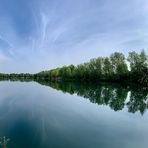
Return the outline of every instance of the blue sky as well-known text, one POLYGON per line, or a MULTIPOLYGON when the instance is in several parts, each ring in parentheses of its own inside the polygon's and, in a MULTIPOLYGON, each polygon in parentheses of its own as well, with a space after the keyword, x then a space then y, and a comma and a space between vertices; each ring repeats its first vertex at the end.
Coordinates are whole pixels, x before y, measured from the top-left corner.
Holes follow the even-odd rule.
POLYGON ((134 50, 139 52, 143 48, 148 51, 148 0, 73 0, 0 0, 0 72, 4 72, 8 73, 13 72, 29 72, 33 73, 48 69, 55 68, 55 67, 70 64, 76 64, 87 61, 92 58, 100 56, 107 56, 116 51, 120 51, 127 55, 128 51, 134 50))

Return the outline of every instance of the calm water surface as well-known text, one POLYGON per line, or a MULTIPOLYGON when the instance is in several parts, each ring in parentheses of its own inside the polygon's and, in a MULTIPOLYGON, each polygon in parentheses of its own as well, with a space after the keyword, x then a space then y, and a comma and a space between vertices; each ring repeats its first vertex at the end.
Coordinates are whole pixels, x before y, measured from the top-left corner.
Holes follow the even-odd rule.
POLYGON ((0 81, 0 135, 1 137, 5 136, 10 139, 8 144, 8 148, 120 148, 148 148, 148 115, 147 111, 148 105, 148 91, 144 88, 139 88, 107 84, 98 84, 94 85, 88 84, 64 83, 33 82, 18 82, 0 81))

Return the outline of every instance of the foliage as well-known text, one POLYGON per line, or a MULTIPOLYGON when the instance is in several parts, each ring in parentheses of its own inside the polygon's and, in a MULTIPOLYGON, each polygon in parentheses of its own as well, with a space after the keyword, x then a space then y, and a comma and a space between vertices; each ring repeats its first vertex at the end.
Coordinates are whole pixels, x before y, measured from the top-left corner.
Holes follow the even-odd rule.
POLYGON ((143 85, 148 86, 148 57, 145 52, 146 51, 142 50, 141 53, 136 53, 135 51, 129 52, 128 58, 126 59, 124 55, 122 53, 118 52, 113 53, 110 57, 100 57, 92 59, 88 62, 81 64, 77 65, 77 66, 73 65, 65 66, 58 68, 46 71, 43 71, 39 73, 35 74, 28 74, 30 73, 24 74, 0 74, 0 79, 10 79, 14 80, 19 79, 30 79, 37 80, 41 79, 44 80, 59 81, 63 80, 68 81, 92 81, 90 82, 97 81, 106 81, 119 82, 134 83, 143 85))

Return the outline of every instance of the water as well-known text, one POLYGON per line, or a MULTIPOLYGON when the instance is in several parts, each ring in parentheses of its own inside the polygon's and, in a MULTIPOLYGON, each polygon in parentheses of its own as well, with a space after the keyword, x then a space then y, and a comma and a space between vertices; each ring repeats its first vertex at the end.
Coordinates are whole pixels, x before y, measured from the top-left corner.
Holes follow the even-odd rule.
POLYGON ((94 84, 62 83, 36 82, 16 82, 0 81, 0 137, 6 136, 10 140, 7 146, 9 148, 120 148, 148 148, 148 115, 147 111, 148 105, 148 92, 145 88, 137 87, 122 86, 115 84, 94 84))

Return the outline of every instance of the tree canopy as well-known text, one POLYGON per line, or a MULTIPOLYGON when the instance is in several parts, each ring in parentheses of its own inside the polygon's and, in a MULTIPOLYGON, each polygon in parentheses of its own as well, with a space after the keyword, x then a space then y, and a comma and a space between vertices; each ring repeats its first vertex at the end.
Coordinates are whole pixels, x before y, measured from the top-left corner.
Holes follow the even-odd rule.
POLYGON ((148 56, 144 50, 143 49, 140 53, 134 52, 136 51, 129 52, 129 54, 127 58, 125 57, 123 53, 117 52, 114 53, 109 56, 111 57, 100 57, 92 59, 88 62, 82 63, 84 64, 74 65, 64 66, 49 70, 40 72, 36 74, 0 74, 0 79, 38 79, 45 79, 53 81, 67 80, 68 81, 105 81, 120 82, 134 83, 143 85, 148 86, 148 56))

